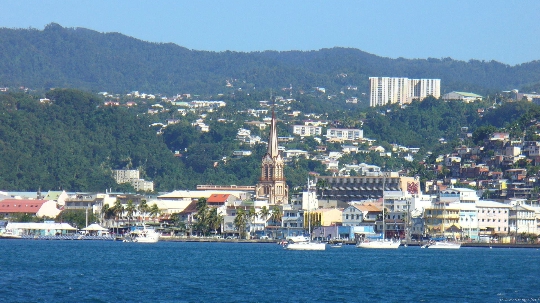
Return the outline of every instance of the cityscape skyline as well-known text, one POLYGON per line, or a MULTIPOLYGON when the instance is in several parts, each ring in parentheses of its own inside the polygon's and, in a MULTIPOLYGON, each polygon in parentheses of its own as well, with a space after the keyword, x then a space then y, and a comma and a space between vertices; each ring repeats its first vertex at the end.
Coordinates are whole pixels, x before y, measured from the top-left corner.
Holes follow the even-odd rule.
POLYGON ((226 2, 198 1, 194 3, 186 1, 161 1, 157 3, 138 1, 93 1, 91 6, 84 2, 58 1, 23 2, 7 0, 3 2, 4 16, 0 21, 0 27, 43 29, 46 24, 57 23, 65 27, 82 27, 101 32, 117 32, 150 42, 173 43, 190 49, 212 51, 235 51, 248 52, 270 50, 284 51, 295 50, 305 51, 336 47, 347 47, 359 49, 380 56, 394 58, 452 58, 458 60, 493 60, 512 65, 528 62, 540 59, 535 51, 540 45, 540 41, 534 38, 540 30, 535 18, 540 8, 540 1, 475 1, 431 2, 419 0, 405 3, 385 2, 342 1, 338 3, 319 1, 288 2, 284 1, 258 2, 235 0, 226 2))

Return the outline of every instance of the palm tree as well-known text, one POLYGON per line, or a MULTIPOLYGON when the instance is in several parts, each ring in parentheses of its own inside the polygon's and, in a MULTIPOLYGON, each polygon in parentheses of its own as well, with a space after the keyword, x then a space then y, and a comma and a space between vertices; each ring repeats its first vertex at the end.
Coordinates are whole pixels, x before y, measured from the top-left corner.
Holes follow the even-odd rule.
MULTIPOLYGON (((114 208, 109 206, 109 204, 104 204, 102 207, 101 212, 104 221, 111 220, 109 219, 114 218, 114 208)), ((106 225, 109 226, 109 224, 106 225)), ((102 223, 103 225, 103 222, 102 223)))
POLYGON ((209 213, 208 221, 209 225, 210 228, 213 229, 216 234, 218 229, 221 227, 222 219, 223 221, 223 216, 218 214, 217 209, 218 208, 212 208, 209 213))
POLYGON ((234 224, 237 229, 238 229, 239 233, 239 237, 242 238, 245 232, 246 224, 246 214, 244 210, 240 208, 240 209, 237 210, 237 214, 234 220, 234 224))
POLYGON ((135 205, 134 205, 132 200, 130 199, 129 199, 127 204, 125 208, 125 210, 127 214, 128 220, 128 229, 130 225, 130 219, 133 215, 136 209, 135 205))
POLYGON ((149 211, 149 207, 146 200, 142 200, 140 204, 139 204, 137 208, 138 210, 140 215, 142 215, 142 222, 144 225, 144 220, 147 212, 149 211))
POLYGON ((150 216, 155 220, 156 217, 159 216, 160 212, 160 210, 156 203, 154 203, 150 208, 150 216))
POLYGON ((209 229, 209 209, 207 204, 207 200, 204 198, 200 198, 197 202, 196 208, 197 208, 196 218, 197 220, 196 225, 196 229, 200 231, 204 235, 206 235, 209 229))
POLYGON ((264 220, 264 224, 266 228, 266 222, 268 218, 271 214, 270 208, 269 210, 266 206, 263 206, 259 212, 259 216, 264 220))
POLYGON ((247 219, 250 221, 250 238, 254 237, 253 236, 254 226, 254 222, 257 216, 257 213, 254 207, 250 207, 247 213, 246 214, 247 219))
POLYGON ((281 223, 282 221, 282 212, 280 208, 277 205, 272 208, 272 213, 271 218, 272 216, 272 221, 275 223, 281 223))
POLYGON ((119 223, 120 217, 123 213, 124 211, 124 207, 121 203, 121 201, 117 199, 114 204, 113 208, 113 212, 117 220, 117 235, 118 233, 119 227, 119 223))

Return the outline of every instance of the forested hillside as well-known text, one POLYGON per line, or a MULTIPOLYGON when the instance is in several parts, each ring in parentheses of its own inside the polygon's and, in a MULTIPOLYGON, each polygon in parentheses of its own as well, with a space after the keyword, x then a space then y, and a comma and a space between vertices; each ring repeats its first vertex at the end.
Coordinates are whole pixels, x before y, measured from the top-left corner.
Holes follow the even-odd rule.
POLYGON ((336 94, 350 85, 358 87, 359 93, 368 92, 368 76, 395 76, 415 78, 441 78, 442 93, 454 90, 475 92, 480 94, 523 87, 534 88, 540 83, 540 61, 511 66, 492 61, 457 61, 449 58, 408 60, 403 58, 393 59, 379 57, 356 49, 336 48, 313 51, 293 51, 281 52, 271 51, 246 53, 236 52, 214 52, 190 50, 173 44, 149 43, 117 33, 103 33, 81 28, 64 28, 57 24, 49 24, 44 30, 0 28, 0 86, 24 86, 36 89, 47 89, 52 87, 73 88, 120 93, 136 90, 152 93, 174 94, 179 93, 205 94, 226 93, 226 89, 278 89, 292 86, 295 92, 310 91, 315 87, 325 87, 328 94, 336 94), (227 80, 232 84, 233 88, 226 88, 227 80))
MULTIPOLYGON (((133 190, 123 185, 116 185, 111 174, 111 169, 139 169, 143 178, 154 181, 157 192, 178 189, 194 189, 197 184, 222 184, 255 185, 260 173, 260 161, 266 150, 266 145, 242 146, 235 138, 237 129, 243 126, 244 116, 235 112, 239 109, 233 106, 208 114, 206 120, 210 127, 210 132, 202 133, 190 124, 196 115, 179 117, 179 123, 167 127, 161 135, 156 134, 156 129, 149 126, 157 119, 168 119, 173 113, 166 111, 159 117, 143 114, 135 108, 103 106, 103 100, 95 94, 69 89, 55 89, 47 93, 48 102, 40 102, 40 97, 21 93, 0 93, 0 190, 50 190, 63 189, 71 191, 133 190), (233 151, 251 149, 252 156, 239 158, 232 157, 233 151)), ((525 130, 540 118, 540 107, 525 101, 509 103, 487 108, 488 103, 468 104, 457 102, 446 102, 433 98, 428 98, 422 102, 414 102, 404 109, 395 108, 343 111, 335 122, 347 126, 357 125, 362 121, 365 136, 377 140, 377 144, 387 147, 392 143, 421 148, 420 158, 430 150, 436 154, 452 152, 452 148, 460 144, 480 144, 484 135, 503 128, 514 136, 525 135, 525 130), (469 132, 475 132, 474 138, 467 138, 461 130, 465 125, 469 132), (440 144, 438 138, 446 138, 448 144, 440 144), (478 114, 478 108, 484 109, 483 115, 478 114)), ((308 172, 328 174, 321 162, 300 157, 287 164, 285 173, 290 188, 302 185, 308 172)), ((368 163, 383 166, 392 170, 399 170, 415 164, 396 158, 383 158, 377 152, 343 156, 339 164, 368 163)), ((285 149, 301 149, 313 152, 319 144, 311 138, 285 143, 285 149)), ((277 125, 281 135, 290 137, 290 126, 285 120, 277 125)), ((528 129, 526 140, 538 140, 538 129, 528 129)), ((341 151, 341 144, 327 144, 329 151, 341 151)), ((264 130, 260 134, 264 142, 268 135, 264 130)), ((277 115, 285 115, 281 110, 277 115)))

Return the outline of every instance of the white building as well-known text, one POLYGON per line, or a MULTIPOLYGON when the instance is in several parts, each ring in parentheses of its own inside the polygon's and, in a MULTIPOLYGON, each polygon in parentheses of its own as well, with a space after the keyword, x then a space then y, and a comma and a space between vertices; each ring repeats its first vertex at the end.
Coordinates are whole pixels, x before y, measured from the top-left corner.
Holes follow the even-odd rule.
POLYGON ((293 128, 293 134, 298 135, 302 137, 307 136, 317 136, 322 134, 322 127, 318 126, 308 125, 294 125, 293 128))
POLYGON ((140 174, 138 170, 113 170, 113 177, 118 184, 124 183, 128 183, 131 179, 138 179, 140 178, 140 174))
POLYGON ((440 79, 412 79, 401 77, 370 77, 370 105, 371 107, 388 105, 397 103, 401 105, 412 102, 413 99, 417 99, 421 100, 431 95, 436 98, 440 98, 440 79))
POLYGON ((359 129, 345 129, 331 128, 327 130, 327 135, 326 133, 327 140, 332 141, 357 141, 362 139, 363 137, 363 130, 359 129))

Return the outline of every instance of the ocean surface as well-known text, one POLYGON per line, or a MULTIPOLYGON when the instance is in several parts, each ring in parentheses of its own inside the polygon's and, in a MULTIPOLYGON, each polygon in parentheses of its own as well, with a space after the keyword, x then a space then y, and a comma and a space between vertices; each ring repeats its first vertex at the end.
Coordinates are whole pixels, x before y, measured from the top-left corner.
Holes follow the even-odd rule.
POLYGON ((462 248, 458 250, 433 250, 416 247, 401 247, 397 250, 365 250, 349 246, 341 248, 329 248, 325 251, 288 251, 276 244, 206 243, 162 242, 150 244, 103 241, 68 241, 0 240, 0 302, 540 302, 540 249, 516 249, 462 248))

